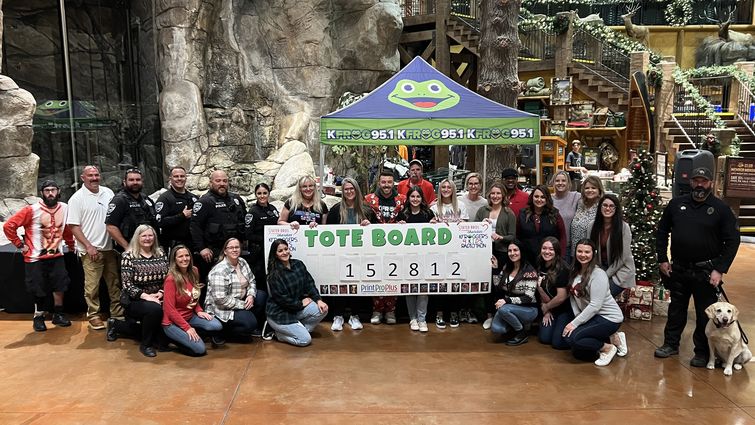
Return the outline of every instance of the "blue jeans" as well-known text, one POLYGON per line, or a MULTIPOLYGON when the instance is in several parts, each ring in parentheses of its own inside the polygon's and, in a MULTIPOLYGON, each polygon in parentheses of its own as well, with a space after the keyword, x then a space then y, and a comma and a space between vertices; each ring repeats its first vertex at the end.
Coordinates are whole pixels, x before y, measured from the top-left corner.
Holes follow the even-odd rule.
POLYGON ((427 309, 429 298, 427 295, 408 295, 405 296, 407 307, 408 313, 411 320, 416 320, 419 322, 425 322, 426 320, 427 309))
POLYGON ((311 336, 310 334, 325 317, 328 314, 320 312, 316 302, 312 302, 297 313, 298 322, 290 324, 278 324, 268 317, 268 324, 272 327, 276 334, 276 338, 280 341, 288 343, 297 346, 308 346, 311 342, 311 336))
POLYGON ((491 330, 495 333, 500 334, 507 334, 510 330, 521 331, 527 325, 531 323, 537 318, 538 310, 536 307, 518 305, 507 303, 497 310, 493 319, 491 330))
POLYGON ((255 299, 254 306, 249 310, 234 310, 234 318, 223 323, 223 331, 227 336, 236 338, 245 339, 251 338, 252 332, 258 328, 259 323, 264 322, 265 316, 265 307, 268 296, 266 292, 258 290, 255 299))
MULTIPOLYGON (((563 331, 566 325, 573 320, 574 316, 571 310, 565 310, 554 316, 549 326, 541 324, 538 336, 540 342, 544 344, 550 344, 554 349, 565 350, 571 348, 563 336, 563 331)), ((570 301, 566 300, 566 304, 570 301)))
POLYGON ((612 322, 599 315, 595 316, 575 329, 567 339, 567 341, 571 347, 574 357, 581 360, 594 361, 598 356, 598 352, 609 339, 610 336, 617 332, 621 324, 612 322))
POLYGON ((621 292, 623 292, 625 288, 621 287, 615 283, 613 279, 609 279, 609 286, 611 295, 614 297, 618 296, 621 292))
MULTIPOLYGON (((173 323, 167 326, 163 326, 164 333, 172 340, 176 343, 187 348, 195 355, 202 355, 206 353, 206 349, 204 341, 200 338, 200 341, 193 341, 189 338, 188 333, 173 323)), ((212 333, 221 331, 222 325, 220 321, 214 317, 210 320, 203 319, 194 314, 188 322, 192 327, 198 330, 198 332, 203 331, 212 333)))

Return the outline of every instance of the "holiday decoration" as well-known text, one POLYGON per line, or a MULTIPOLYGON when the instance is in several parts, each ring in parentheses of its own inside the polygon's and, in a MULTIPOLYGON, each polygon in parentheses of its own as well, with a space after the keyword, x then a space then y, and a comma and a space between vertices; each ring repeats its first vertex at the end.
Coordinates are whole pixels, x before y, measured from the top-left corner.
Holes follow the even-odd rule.
POLYGON ((625 219, 630 226, 633 238, 631 247, 636 269, 636 280, 641 281, 657 281, 658 275, 658 264, 655 251, 656 234, 657 226, 663 211, 663 204, 655 177, 655 166, 653 156, 645 150, 641 149, 629 168, 632 170, 632 175, 627 182, 622 193, 622 201, 625 219))

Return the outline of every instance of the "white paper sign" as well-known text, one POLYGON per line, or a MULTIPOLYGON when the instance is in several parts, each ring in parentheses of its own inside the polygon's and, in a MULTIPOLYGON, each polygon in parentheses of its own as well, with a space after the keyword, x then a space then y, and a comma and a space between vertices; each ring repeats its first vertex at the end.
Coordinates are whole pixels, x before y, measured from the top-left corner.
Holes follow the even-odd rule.
POLYGON ((288 242, 292 253, 292 257, 303 261, 312 275, 321 294, 326 296, 343 295, 379 296, 425 294, 470 294, 490 292, 492 240, 491 235, 494 230, 488 222, 465 223, 446 224, 372 224, 367 226, 351 225, 323 225, 312 228, 303 226, 296 230, 286 226, 265 226, 265 264, 267 264, 270 247, 274 240, 283 239, 288 242))

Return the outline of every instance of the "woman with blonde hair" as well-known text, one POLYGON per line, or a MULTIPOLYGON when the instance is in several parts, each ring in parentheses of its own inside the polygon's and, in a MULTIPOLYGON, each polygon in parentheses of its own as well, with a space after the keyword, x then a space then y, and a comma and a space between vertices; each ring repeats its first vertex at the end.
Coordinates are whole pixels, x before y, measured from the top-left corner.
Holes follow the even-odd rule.
MULTIPOLYGON (((559 212, 563 220, 566 231, 567 241, 567 248, 570 243, 570 233, 571 223, 576 213, 581 197, 580 193, 572 190, 572 184, 568 171, 560 170, 550 179, 549 186, 553 191, 552 197, 553 205, 559 212)), ((570 253, 567 251, 567 257, 570 257, 570 253)))
POLYGON ((155 345, 164 347, 160 322, 163 315, 162 305, 163 299, 163 282, 168 272, 168 260, 162 249, 157 242, 157 233, 153 227, 144 223, 137 227, 129 243, 128 250, 123 254, 121 262, 121 278, 123 287, 122 291, 121 302, 124 306, 127 319, 125 322, 111 318, 107 323, 107 341, 114 341, 118 338, 119 334, 134 335, 138 333, 138 327, 137 322, 141 322, 141 337, 140 352, 146 357, 156 357, 155 345))
POLYGON ((570 227, 568 240, 570 241, 568 255, 573 255, 576 248, 576 242, 585 238, 589 238, 589 230, 595 220, 598 210, 598 201, 604 194, 604 188, 598 176, 590 175, 583 181, 581 189, 581 198, 570 227))
POLYGON ((465 180, 465 185, 466 191, 458 196, 458 201, 464 205, 468 213, 469 217, 475 217, 479 209, 488 204, 488 203, 485 197, 481 196, 482 184, 482 176, 478 173, 474 172, 469 174, 468 174, 465 180))
POLYGON ((177 344, 189 350, 191 355, 200 356, 206 354, 206 348, 201 334, 213 335, 221 331, 222 326, 218 319, 204 311, 199 302, 202 285, 199 281, 199 274, 198 269, 194 267, 191 252, 186 246, 178 244, 171 252, 169 272, 165 280, 164 289, 165 293, 164 308, 162 323, 165 334, 177 344))
POLYGON ((290 224, 292 228, 297 228, 301 225, 306 225, 313 227, 319 224, 325 224, 326 216, 328 212, 327 205, 318 197, 315 179, 310 176, 305 176, 300 178, 292 195, 285 203, 279 217, 278 224, 281 225, 290 224))

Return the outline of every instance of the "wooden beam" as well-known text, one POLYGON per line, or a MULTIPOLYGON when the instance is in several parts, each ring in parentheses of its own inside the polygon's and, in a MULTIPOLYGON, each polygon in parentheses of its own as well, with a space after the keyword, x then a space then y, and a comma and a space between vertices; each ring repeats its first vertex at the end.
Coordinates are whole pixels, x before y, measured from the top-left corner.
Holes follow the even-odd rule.
POLYGON ((461 81, 464 86, 468 88, 469 88, 468 84, 470 79, 475 72, 476 72, 474 62, 469 62, 466 68, 461 76, 461 81))
MULTIPOLYGON (((450 49, 447 34, 447 27, 450 17, 450 0, 436 0, 436 26, 435 49, 435 68, 445 75, 450 75, 450 49)), ((447 159, 447 150, 446 157, 447 159)))
POLYGON ((435 30, 428 30, 424 31, 408 33, 403 33, 399 41, 401 43, 411 43, 423 41, 429 41, 433 39, 435 34, 435 30))
POLYGON ((412 59, 412 57, 400 43, 398 46, 398 52, 399 50, 401 64, 404 65, 408 64, 412 59))
POLYGON ((421 55, 422 58, 429 63, 430 62, 430 58, 432 57, 435 50, 435 40, 431 40, 430 42, 421 55))
POLYGON ((459 53, 451 53, 451 61, 457 63, 467 63, 471 62, 477 58, 477 56, 467 50, 459 53))
POLYGON ((436 18, 434 14, 428 14, 424 15, 407 16, 403 17, 403 23, 405 29, 412 26, 419 25, 425 25, 429 24, 434 23, 436 18))

